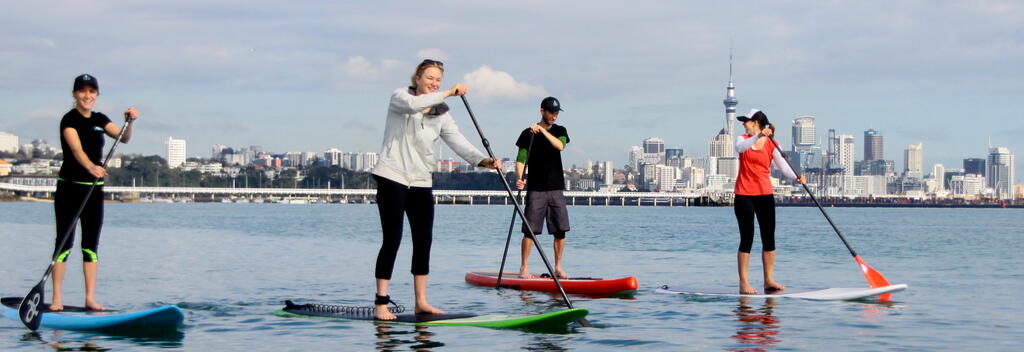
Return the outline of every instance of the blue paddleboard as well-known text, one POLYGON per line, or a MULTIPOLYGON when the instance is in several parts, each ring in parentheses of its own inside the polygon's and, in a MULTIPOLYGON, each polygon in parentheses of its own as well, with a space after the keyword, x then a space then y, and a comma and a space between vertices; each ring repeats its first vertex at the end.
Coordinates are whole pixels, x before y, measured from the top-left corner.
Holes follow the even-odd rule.
MULTIPOLYGON (((44 310, 41 319, 41 326, 54 329, 65 330, 118 331, 132 332, 137 331, 174 331, 181 327, 184 319, 184 312, 174 304, 160 307, 143 311, 127 313, 115 311, 91 311, 81 307, 66 306, 65 311, 57 312, 44 310)), ((2 299, 4 317, 20 322, 18 311, 21 299, 20 297, 6 297, 2 299)), ((48 307, 48 304, 43 304, 42 307, 48 307)))

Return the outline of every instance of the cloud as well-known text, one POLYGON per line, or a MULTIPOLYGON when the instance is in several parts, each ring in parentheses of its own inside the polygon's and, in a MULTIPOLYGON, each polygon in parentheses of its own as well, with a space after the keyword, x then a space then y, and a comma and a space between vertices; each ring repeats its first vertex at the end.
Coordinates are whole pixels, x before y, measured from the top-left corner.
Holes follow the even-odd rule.
POLYGON ((449 56, 443 50, 435 48, 430 48, 426 49, 423 49, 417 52, 417 57, 422 60, 423 59, 432 59, 442 61, 448 60, 449 56))
POLYGON ((374 63, 362 56, 351 57, 342 67, 342 70, 347 76, 355 78, 378 78, 396 71, 398 68, 403 66, 401 61, 393 59, 383 59, 378 63, 374 63))
POLYGON ((485 65, 465 75, 463 79, 469 87, 474 96, 478 96, 484 99, 497 98, 510 98, 520 100, 531 98, 542 97, 548 95, 547 91, 541 86, 537 86, 518 81, 509 73, 495 70, 485 65))

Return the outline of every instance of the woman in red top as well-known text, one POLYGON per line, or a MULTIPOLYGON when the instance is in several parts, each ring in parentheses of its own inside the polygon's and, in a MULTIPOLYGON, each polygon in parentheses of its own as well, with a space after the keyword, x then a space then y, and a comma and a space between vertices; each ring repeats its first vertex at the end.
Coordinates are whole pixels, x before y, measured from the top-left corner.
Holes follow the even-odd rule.
POLYGON ((775 217, 774 193, 770 177, 772 160, 786 177, 800 183, 806 183, 805 177, 797 177, 773 143, 767 139, 773 135, 773 127, 763 112, 755 109, 747 116, 740 116, 736 118, 743 123, 746 133, 737 137, 735 146, 739 157, 739 171, 735 185, 735 215, 738 221, 741 238, 737 260, 741 294, 756 294, 757 290, 750 285, 748 279, 748 267, 754 231, 754 219, 756 215, 760 229, 762 245, 762 259, 764 270, 764 288, 766 293, 774 293, 782 291, 784 286, 773 280, 773 272, 775 253, 774 237, 775 217))

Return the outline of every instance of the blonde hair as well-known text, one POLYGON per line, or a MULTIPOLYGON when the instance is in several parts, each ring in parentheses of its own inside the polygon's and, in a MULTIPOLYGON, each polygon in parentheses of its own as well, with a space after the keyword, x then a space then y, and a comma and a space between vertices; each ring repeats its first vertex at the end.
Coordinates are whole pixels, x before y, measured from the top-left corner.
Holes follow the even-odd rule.
POLYGON ((418 65, 414 73, 411 77, 411 85, 413 88, 417 88, 416 84, 416 80, 421 77, 423 73, 427 68, 434 67, 438 68, 443 74, 444 70, 443 64, 442 62, 430 59, 425 59, 418 65))

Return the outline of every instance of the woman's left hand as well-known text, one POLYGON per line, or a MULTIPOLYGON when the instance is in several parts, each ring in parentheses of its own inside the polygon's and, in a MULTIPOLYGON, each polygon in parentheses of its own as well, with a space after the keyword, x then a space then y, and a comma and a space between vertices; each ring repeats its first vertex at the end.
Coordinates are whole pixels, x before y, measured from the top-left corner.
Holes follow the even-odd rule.
POLYGON ((767 127, 761 131, 761 134, 766 137, 770 137, 773 135, 773 131, 771 127, 767 127))
POLYGON ((124 113, 124 116, 128 119, 133 120, 133 121, 138 118, 138 114, 137 110, 133 107, 129 107, 124 113))
POLYGON ((806 176, 807 175, 802 175, 794 181, 801 184, 806 184, 807 181, 806 176))

